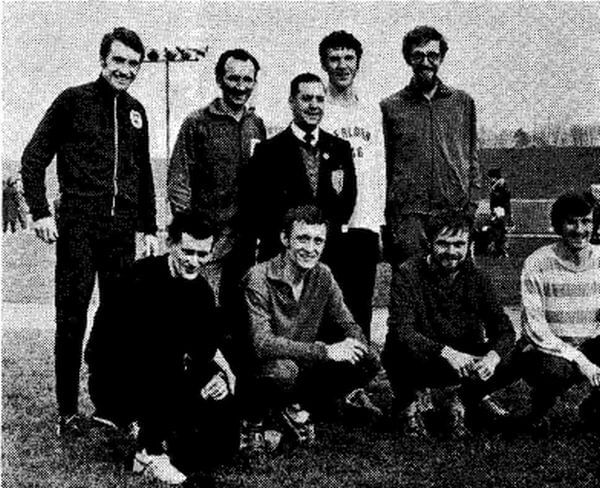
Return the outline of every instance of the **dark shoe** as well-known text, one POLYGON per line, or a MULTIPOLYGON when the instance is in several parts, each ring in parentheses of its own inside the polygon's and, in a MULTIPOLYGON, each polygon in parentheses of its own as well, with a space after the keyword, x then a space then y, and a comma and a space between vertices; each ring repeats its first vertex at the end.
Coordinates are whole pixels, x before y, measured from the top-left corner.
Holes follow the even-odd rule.
POLYGON ((465 408, 457 393, 450 400, 448 404, 448 433, 451 438, 457 440, 465 439, 471 436, 471 433, 465 424, 465 408))
POLYGON ((373 403, 363 388, 359 389, 356 389, 346 396, 344 403, 346 409, 353 415, 358 415, 369 419, 374 422, 380 421, 383 417, 383 413, 380 408, 373 404, 373 403))
POLYGON ((480 426, 485 425, 487 426, 492 425, 500 426, 504 424, 510 416, 510 412, 493 400, 488 395, 480 401, 480 402, 470 406, 467 410, 467 414, 469 421, 471 424, 480 426))
POLYGON ((428 437, 429 435, 421 414, 418 408, 418 403, 416 401, 412 403, 398 414, 398 426, 401 433, 407 437, 416 438, 421 438, 428 437))
POLYGON ((299 444, 309 445, 314 443, 315 439, 315 430, 309 412, 305 410, 298 404, 293 404, 284 408, 280 414, 282 425, 287 433, 293 440, 299 444))
POLYGON ((81 420, 77 414, 73 414, 69 415, 61 415, 57 424, 56 429, 57 436, 62 437, 78 436, 82 435, 83 431, 81 424, 81 420))
POLYGON ((97 426, 111 430, 115 431, 119 431, 120 429, 116 421, 113 420, 109 417, 101 414, 101 413, 96 412, 92 415, 91 419, 97 426))
POLYGON ((267 461, 267 450, 263 427, 262 423, 258 423, 244 422, 242 428, 242 437, 240 443, 240 448, 244 461, 248 468, 255 470, 262 470, 266 467, 267 461))

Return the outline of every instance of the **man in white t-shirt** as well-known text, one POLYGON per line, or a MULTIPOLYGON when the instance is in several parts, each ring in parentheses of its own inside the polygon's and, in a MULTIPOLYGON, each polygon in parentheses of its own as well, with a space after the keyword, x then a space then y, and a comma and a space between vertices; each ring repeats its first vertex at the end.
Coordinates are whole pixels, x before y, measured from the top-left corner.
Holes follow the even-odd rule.
POLYGON ((381 113, 376 104, 368 104, 357 96, 354 81, 359 69, 363 50, 360 42, 351 34, 345 31, 334 31, 320 42, 319 51, 322 67, 329 77, 328 90, 322 125, 324 129, 349 142, 352 146, 357 182, 357 198, 353 213, 347 227, 340 250, 334 262, 329 263, 344 295, 345 301, 367 338, 370 338, 370 326, 372 315, 372 302, 376 272, 380 251, 380 228, 384 223, 385 193, 385 169, 381 113))

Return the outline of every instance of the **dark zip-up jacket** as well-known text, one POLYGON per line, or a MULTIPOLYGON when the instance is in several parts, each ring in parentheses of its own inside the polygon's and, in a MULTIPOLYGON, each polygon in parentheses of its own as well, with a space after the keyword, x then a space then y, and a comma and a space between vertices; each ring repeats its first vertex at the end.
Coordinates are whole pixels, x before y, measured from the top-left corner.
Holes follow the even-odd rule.
POLYGON ((499 302, 489 279, 468 260, 463 263, 452 282, 445 279, 433 269, 424 257, 414 257, 393 269, 390 291, 390 302, 387 334, 383 356, 392 361, 395 355, 408 351, 416 357, 429 360, 439 357, 445 345, 469 354, 480 354, 484 351, 495 350, 501 358, 506 358, 514 347, 515 333, 510 321, 499 302))
POLYGON ((447 86, 440 82, 434 96, 429 100, 419 93, 412 79, 410 84, 400 91, 382 100, 380 104, 383 116, 383 121, 387 175, 386 221, 392 232, 403 215, 412 214, 428 214, 436 210, 449 208, 466 210, 475 213, 481 187, 476 124, 476 111, 473 99, 465 92, 447 86))
POLYGON ((34 221, 51 215, 46 195, 45 172, 55 156, 57 160, 57 170, 60 192, 60 218, 73 218, 86 221, 115 217, 131 223, 137 230, 151 234, 156 233, 156 215, 154 187, 149 155, 147 118, 143 106, 126 92, 117 92, 100 76, 96 81, 67 89, 56 98, 44 116, 23 154, 21 171, 26 199, 34 221))
POLYGON ((262 119, 255 114, 252 108, 246 111, 239 122, 224 110, 222 99, 217 98, 206 107, 192 112, 182 123, 168 169, 167 194, 173 213, 179 212, 200 211, 206 212, 216 223, 219 231, 226 227, 236 227, 240 203, 240 185, 255 145, 266 138, 266 131, 262 119))

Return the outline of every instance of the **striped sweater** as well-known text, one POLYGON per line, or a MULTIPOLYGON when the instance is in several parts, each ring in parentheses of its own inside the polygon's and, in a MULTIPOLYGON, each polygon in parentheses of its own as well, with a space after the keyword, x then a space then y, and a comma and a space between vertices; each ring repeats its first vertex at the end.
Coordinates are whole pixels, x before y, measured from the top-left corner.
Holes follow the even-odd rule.
POLYGON ((577 361, 583 356, 577 347, 587 339, 600 335, 600 247, 590 246, 590 252, 580 265, 576 265, 565 257, 565 252, 562 243, 541 247, 526 259, 521 278, 521 289, 523 309, 522 318, 523 334, 533 346, 546 353, 562 357, 570 361, 577 361))

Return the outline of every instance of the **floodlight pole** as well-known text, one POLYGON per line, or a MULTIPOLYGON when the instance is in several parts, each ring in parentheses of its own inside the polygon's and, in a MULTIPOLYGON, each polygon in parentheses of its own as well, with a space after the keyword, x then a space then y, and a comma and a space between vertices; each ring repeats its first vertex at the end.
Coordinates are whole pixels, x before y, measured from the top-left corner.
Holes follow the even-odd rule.
POLYGON ((147 54, 143 62, 152 63, 165 63, 165 95, 166 105, 165 109, 166 125, 166 162, 170 157, 170 63, 176 63, 195 62, 200 61, 200 57, 205 57, 208 47, 200 48, 187 48, 183 49, 178 47, 173 48, 165 47, 161 49, 150 49, 147 54))

